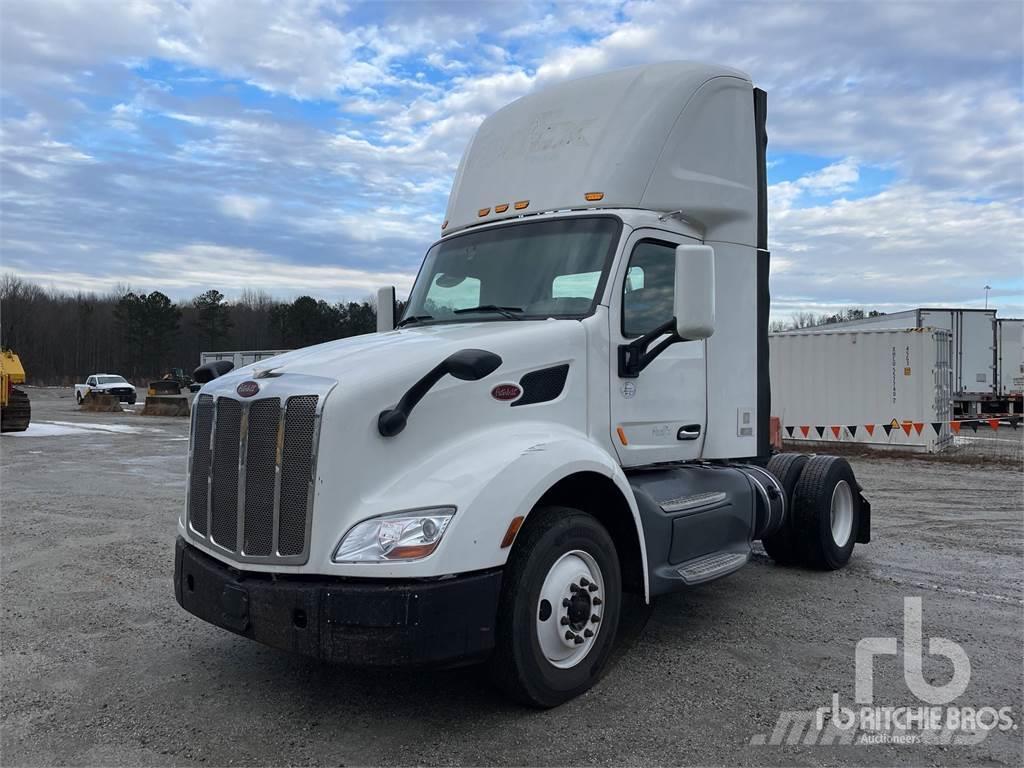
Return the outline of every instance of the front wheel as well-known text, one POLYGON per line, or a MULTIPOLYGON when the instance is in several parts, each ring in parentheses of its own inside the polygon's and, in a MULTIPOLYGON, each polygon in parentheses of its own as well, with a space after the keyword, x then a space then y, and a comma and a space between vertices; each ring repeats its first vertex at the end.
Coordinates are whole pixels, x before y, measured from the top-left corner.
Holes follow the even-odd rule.
POLYGON ((82 405, 83 399, 82 395, 80 392, 76 392, 76 398, 78 406, 82 405))
POLYGON ((605 528, 591 515, 568 507, 543 507, 534 511, 517 542, 506 567, 498 614, 496 648, 491 661, 491 675, 500 688, 523 703, 542 708, 554 707, 586 691, 598 681, 613 647, 621 608, 621 574, 616 548, 605 528))

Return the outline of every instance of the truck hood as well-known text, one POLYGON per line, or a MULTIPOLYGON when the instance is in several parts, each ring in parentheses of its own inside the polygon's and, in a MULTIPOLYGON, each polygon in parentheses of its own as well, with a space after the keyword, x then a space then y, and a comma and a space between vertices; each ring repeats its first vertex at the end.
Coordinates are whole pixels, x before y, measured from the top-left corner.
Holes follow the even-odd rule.
POLYGON ((575 336, 583 345, 585 332, 579 321, 553 320, 495 321, 414 326, 385 333, 376 333, 342 339, 290 352, 245 366, 215 380, 218 387, 268 372, 278 375, 293 373, 333 378, 353 385, 368 380, 400 382, 407 387, 449 355, 461 349, 476 348, 494 352, 503 358, 503 365, 491 376, 499 378, 528 362, 537 368, 545 363, 545 349, 561 347, 575 336))

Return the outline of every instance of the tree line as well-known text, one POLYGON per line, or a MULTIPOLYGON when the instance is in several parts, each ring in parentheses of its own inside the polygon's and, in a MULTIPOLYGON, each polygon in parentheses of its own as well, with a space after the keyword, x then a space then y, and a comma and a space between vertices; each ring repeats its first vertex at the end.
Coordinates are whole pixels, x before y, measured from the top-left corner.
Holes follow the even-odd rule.
POLYGON ((816 314, 812 312, 794 312, 789 321, 776 320, 770 323, 770 332, 776 332, 804 329, 856 320, 881 316, 886 313, 875 310, 865 310, 861 308, 850 308, 831 314, 816 314))
POLYGON ((189 373, 199 364, 200 352, 259 349, 294 349, 339 338, 372 332, 376 329, 376 309, 374 300, 332 303, 306 295, 289 302, 279 301, 263 291, 244 290, 237 299, 229 302, 219 290, 211 289, 187 301, 174 301, 161 291, 135 292, 125 285, 105 294, 49 290, 7 273, 0 277, 0 344, 19 353, 30 384, 63 385, 79 382, 92 373, 115 373, 142 384, 178 366, 189 373))

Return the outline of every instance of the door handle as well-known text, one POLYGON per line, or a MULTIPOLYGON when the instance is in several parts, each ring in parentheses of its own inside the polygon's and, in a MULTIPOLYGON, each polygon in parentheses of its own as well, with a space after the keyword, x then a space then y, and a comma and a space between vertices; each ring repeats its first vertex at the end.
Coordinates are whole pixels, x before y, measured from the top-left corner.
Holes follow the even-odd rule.
POLYGON ((677 433, 677 440, 696 440, 700 435, 701 429, 701 425, 697 424, 689 424, 681 427, 677 433))

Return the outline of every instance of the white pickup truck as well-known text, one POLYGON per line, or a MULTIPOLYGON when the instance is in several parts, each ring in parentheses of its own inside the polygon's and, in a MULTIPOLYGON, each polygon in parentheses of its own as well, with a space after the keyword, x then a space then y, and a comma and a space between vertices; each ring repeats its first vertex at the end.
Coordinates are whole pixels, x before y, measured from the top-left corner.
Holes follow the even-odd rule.
POLYGON ((106 374, 94 374, 89 376, 84 384, 75 384, 75 395, 77 403, 81 405, 86 395, 92 392, 114 395, 118 397, 119 401, 135 405, 137 398, 136 388, 120 375, 106 374))
MULTIPOLYGON (((438 241, 429 248, 401 320, 395 324, 392 288, 378 296, 378 332, 302 349, 233 370, 229 360, 197 368, 186 499, 178 520, 175 589, 181 607, 206 621, 265 644, 333 661, 374 665, 489 663, 494 680, 515 698, 538 707, 553 707, 594 685, 610 656, 626 592, 643 601, 729 575, 749 562, 755 540, 778 562, 822 570, 840 569, 870 536, 870 507, 844 458, 773 453, 769 442, 768 285, 765 94, 737 70, 689 63, 669 63, 628 69, 553 86, 503 108, 482 123, 457 172, 438 241)), ((206 644, 204 664, 223 646, 206 644)))

